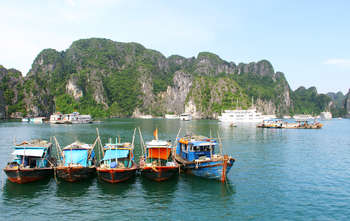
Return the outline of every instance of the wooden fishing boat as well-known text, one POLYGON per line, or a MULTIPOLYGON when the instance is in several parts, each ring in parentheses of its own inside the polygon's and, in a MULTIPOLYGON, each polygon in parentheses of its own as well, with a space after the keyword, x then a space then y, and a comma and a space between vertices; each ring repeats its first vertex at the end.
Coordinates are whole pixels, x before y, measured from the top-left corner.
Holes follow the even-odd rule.
POLYGON ((215 179, 221 180, 223 183, 226 179, 227 175, 235 161, 231 156, 219 154, 216 154, 215 151, 217 144, 216 140, 202 136, 186 136, 178 140, 175 158, 177 162, 181 164, 181 168, 187 173, 206 178, 215 179))
POLYGON ((295 122, 288 122, 280 120, 275 121, 273 120, 269 120, 267 121, 262 121, 264 122, 256 126, 259 128, 265 128, 284 129, 321 129, 323 125, 322 123, 316 122, 311 123, 307 120, 298 120, 295 122))
POLYGON ((94 177, 96 173, 95 160, 94 145, 81 143, 79 142, 75 142, 62 149, 61 153, 62 157, 61 160, 62 162, 55 168, 55 172, 58 178, 62 179, 69 182, 75 182, 94 177))
POLYGON ((53 166, 55 159, 50 157, 52 147, 52 143, 44 140, 33 140, 28 142, 26 141, 23 142, 14 146, 15 151, 11 154, 16 155, 15 161, 8 163, 4 170, 10 181, 16 183, 22 184, 36 181, 51 177, 53 173, 53 166))
MULTIPOLYGON (((103 147, 103 158, 100 162, 99 166, 96 169, 99 179, 111 183, 117 183, 125 181, 135 176, 138 167, 134 161, 134 156, 133 152, 134 146, 134 136, 132 143, 124 142, 126 143, 121 143, 116 140, 115 144, 110 141, 103 147)), ((134 133, 135 136, 135 130, 134 133)))
POLYGON ((158 140, 158 130, 154 131, 155 140, 148 142, 144 146, 144 155, 140 159, 140 167, 141 175, 149 179, 156 181, 163 181, 167 180, 179 173, 179 166, 175 160, 173 156, 173 148, 171 142, 166 141, 158 140))

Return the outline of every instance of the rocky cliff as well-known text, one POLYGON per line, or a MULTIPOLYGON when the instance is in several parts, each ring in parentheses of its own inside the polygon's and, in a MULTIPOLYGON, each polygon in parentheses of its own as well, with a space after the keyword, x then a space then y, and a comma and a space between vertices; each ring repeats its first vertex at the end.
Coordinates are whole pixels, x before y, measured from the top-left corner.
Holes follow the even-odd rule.
POLYGON ((22 115, 26 113, 24 102, 25 96, 23 90, 23 79, 22 74, 18 71, 14 69, 7 69, 0 65, 0 119, 9 118, 18 118, 22 117, 22 115))
POLYGON ((350 89, 345 98, 344 106, 345 112, 345 117, 350 118, 350 89))
POLYGON ((224 61, 219 56, 209 52, 201 52, 196 57, 186 58, 176 55, 166 57, 159 52, 148 49, 137 43, 122 43, 104 39, 93 38, 75 41, 67 50, 60 52, 53 49, 45 49, 35 59, 31 69, 24 79, 21 77, 16 81, 19 88, 23 88, 22 112, 29 115, 38 116, 47 116, 56 111, 68 112, 77 111, 103 117, 114 116, 126 117, 144 114, 161 115, 168 113, 180 114, 184 112, 192 112, 196 118, 215 118, 225 109, 257 107, 257 109, 267 114, 288 114, 295 111, 297 104, 293 98, 293 94, 283 73, 275 71, 270 62, 266 60, 244 64, 224 61))

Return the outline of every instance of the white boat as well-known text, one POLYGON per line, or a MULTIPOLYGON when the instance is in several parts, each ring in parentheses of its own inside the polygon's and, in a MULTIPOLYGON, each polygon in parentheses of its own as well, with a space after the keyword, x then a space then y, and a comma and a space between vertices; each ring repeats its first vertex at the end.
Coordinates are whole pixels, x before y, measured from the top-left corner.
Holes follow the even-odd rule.
POLYGON ((310 120, 314 119, 311 115, 301 114, 297 114, 299 115, 295 115, 292 117, 296 120, 303 121, 308 120, 310 120))
POLYGON ((50 123, 59 124, 71 124, 88 123, 92 123, 92 119, 90 115, 81 115, 77 112, 74 112, 70 114, 62 114, 58 112, 50 116, 50 123))
POLYGON ((177 115, 173 114, 165 114, 165 117, 163 118, 168 119, 178 119, 181 118, 177 115))
POLYGON ((192 120, 192 115, 189 113, 184 113, 180 115, 180 120, 188 121, 192 120))
POLYGON ((291 116, 287 115, 285 115, 284 114, 283 119, 291 119, 291 116))
POLYGON ((321 112, 320 115, 321 120, 331 120, 332 119, 332 115, 331 112, 321 112))
POLYGON ((271 118, 273 115, 262 115, 262 113, 258 112, 257 112, 255 108, 251 108, 253 109, 243 110, 224 110, 224 112, 218 117, 219 121, 224 122, 231 122, 229 123, 236 122, 249 122, 258 123, 264 121, 262 120, 271 119, 271 118))
POLYGON ((37 117, 33 118, 33 121, 31 122, 36 123, 43 123, 43 122, 45 119, 45 117, 37 117))
POLYGON ((151 115, 142 115, 140 116, 139 117, 139 118, 144 119, 151 119, 154 117, 151 115))
POLYGON ((22 122, 29 122, 29 118, 22 118, 22 122))

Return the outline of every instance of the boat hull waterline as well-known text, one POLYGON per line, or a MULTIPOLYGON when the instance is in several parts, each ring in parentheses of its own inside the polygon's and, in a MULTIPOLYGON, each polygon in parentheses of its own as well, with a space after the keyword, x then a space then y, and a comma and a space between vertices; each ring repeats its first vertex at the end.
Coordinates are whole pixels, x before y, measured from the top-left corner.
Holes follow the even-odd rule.
POLYGON ((141 175, 147 178, 158 182, 167 180, 179 173, 179 167, 177 166, 163 166, 148 167, 146 166, 141 169, 141 175))
POLYGON ((57 167, 55 170, 56 173, 58 178, 62 179, 68 182, 76 182, 87 179, 92 178, 96 175, 96 168, 94 167, 74 167, 65 166, 61 167, 57 167))
POLYGON ((134 162, 133 165, 131 168, 99 168, 99 167, 96 169, 98 177, 102 180, 109 183, 117 183, 126 181, 134 177, 135 177, 138 168, 134 162))
POLYGON ((8 180, 14 183, 22 184, 32 182, 49 178, 53 175, 53 168, 16 168, 18 169, 5 168, 4 171, 8 177, 8 180))
POLYGON ((235 161, 233 158, 229 158, 220 160, 215 160, 213 161, 211 160, 199 162, 192 162, 186 161, 181 158, 177 156, 177 160, 181 165, 181 169, 186 173, 205 178, 220 180, 220 181, 225 182, 227 178, 226 177, 229 172, 235 161))

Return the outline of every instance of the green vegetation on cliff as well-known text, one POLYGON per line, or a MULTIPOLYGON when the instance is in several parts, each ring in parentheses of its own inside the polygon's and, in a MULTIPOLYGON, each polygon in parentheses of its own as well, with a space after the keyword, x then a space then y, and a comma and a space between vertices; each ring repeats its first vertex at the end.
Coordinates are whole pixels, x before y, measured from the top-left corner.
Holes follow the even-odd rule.
POLYGON ((330 97, 324 94, 318 94, 316 89, 315 87, 311 87, 307 89, 303 87, 299 87, 292 95, 292 98, 294 102, 294 109, 293 113, 297 114, 299 113, 308 114, 312 114, 316 115, 320 114, 320 112, 327 110, 329 102, 331 101, 330 97))
POLYGON ((92 38, 75 41, 66 51, 59 52, 53 49, 45 49, 36 58, 30 71, 24 79, 13 81, 19 73, 6 74, 1 78, 0 91, 9 114, 19 112, 25 114, 47 116, 55 111, 68 112, 78 111, 83 114, 90 114, 94 117, 103 117, 114 116, 127 117, 133 115, 137 109, 144 114, 162 115, 166 113, 181 113, 185 111, 185 105, 192 100, 195 104, 196 108, 203 118, 210 118, 218 115, 225 109, 246 108, 250 107, 253 100, 258 109, 266 113, 286 114, 290 113, 319 113, 328 107, 330 100, 327 96, 318 94, 315 89, 299 89, 294 92, 290 90, 288 83, 283 74, 279 72, 275 72, 270 62, 266 60, 236 65, 232 62, 223 61, 218 55, 208 52, 200 52, 197 57, 187 58, 176 55, 167 58, 157 51, 148 49, 137 43, 124 43, 116 42, 106 39, 92 38), (9 86, 8 82, 14 82, 13 86, 9 86))

